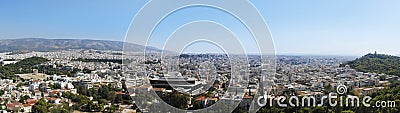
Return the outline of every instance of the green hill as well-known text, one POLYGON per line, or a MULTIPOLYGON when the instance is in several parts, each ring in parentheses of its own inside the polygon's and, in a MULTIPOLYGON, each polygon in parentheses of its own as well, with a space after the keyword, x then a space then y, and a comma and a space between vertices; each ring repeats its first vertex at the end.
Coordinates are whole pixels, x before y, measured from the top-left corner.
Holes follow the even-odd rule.
POLYGON ((341 65, 342 66, 348 65, 352 68, 356 69, 357 71, 366 72, 372 72, 380 74, 382 73, 392 75, 400 75, 400 57, 390 55, 380 54, 370 54, 372 53, 365 55, 352 61, 347 62, 341 65))

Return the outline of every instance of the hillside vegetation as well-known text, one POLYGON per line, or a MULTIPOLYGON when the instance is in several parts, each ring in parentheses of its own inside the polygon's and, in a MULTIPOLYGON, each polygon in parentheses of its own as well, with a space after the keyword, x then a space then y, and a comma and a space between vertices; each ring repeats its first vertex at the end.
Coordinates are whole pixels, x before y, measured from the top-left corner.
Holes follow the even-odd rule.
POLYGON ((34 67, 42 63, 49 61, 50 60, 40 57, 31 57, 22 60, 14 64, 9 64, 4 66, 0 66, 0 78, 2 79, 6 79, 15 78, 14 74, 27 73, 31 72, 34 67))
POLYGON ((347 62, 341 65, 342 66, 348 65, 352 68, 356 69, 357 71, 366 72, 371 72, 380 74, 382 73, 392 75, 400 75, 400 57, 390 55, 380 54, 370 54, 372 53, 365 55, 352 61, 347 62))

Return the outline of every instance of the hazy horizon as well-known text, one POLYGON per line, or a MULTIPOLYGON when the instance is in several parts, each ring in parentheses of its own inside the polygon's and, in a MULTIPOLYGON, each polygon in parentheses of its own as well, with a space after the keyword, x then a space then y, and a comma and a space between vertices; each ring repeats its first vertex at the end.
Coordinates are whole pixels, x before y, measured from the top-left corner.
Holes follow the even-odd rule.
MULTIPOLYGON (((375 51, 371 51, 363 54, 358 55, 340 54, 325 54, 307 53, 295 53, 297 52, 293 53, 276 53, 276 55, 281 55, 286 56, 284 55, 293 56, 335 56, 352 57, 360 57, 367 54, 372 53, 376 52, 375 51)), ((122 42, 124 41, 115 40, 99 39, 81 38, 44 38, 38 37, 40 38, 31 37, 29 38, 18 38, 0 39, 1 40, 6 40, 23 39, 49 39, 62 40, 66 39, 67 40, 71 39, 72 40, 92 40, 109 41, 117 41, 122 42)), ((190 51, 184 51, 183 54, 226 54, 218 50, 203 50, 205 49, 198 51, 188 50, 190 51), (215 52, 216 51, 218 52, 215 52)), ((396 54, 384 53, 377 51, 380 54, 385 54, 389 55, 400 56, 400 54, 396 54)), ((257 53, 246 53, 249 55, 260 55, 257 53)), ((216 49, 214 48, 207 48, 210 49, 216 49)), ((192 47, 191 47, 189 48, 196 49, 192 47)), ((162 48, 157 48, 160 49, 162 48)), ((152 47, 151 45, 150 47, 152 47)))
MULTIPOLYGON (((394 55, 400 54, 400 46, 396 43, 400 41, 399 34, 397 29, 400 29, 400 17, 397 13, 400 9, 400 1, 393 0, 385 1, 362 0, 348 1, 344 0, 334 1, 293 1, 289 2, 285 1, 263 1, 249 0, 256 6, 263 16, 268 25, 273 37, 276 54, 330 55, 360 56, 376 51, 380 53, 394 55)), ((0 19, 0 39, 33 38, 58 39, 85 39, 100 40, 123 41, 131 21, 139 10, 148 1, 132 1, 128 0, 118 1, 101 1, 97 0, 79 1, 60 1, 42 0, 40 1, 0 1, 0 12, 3 16, 0 19)), ((158 48, 162 48, 162 41, 166 39, 174 29, 188 21, 203 19, 207 19, 219 22, 234 31, 239 37, 244 38, 248 37, 248 32, 243 30, 243 26, 237 24, 238 22, 228 15, 212 9, 201 7, 197 7, 177 12, 160 24, 159 29, 154 31, 153 40, 148 44, 158 48)), ((252 45, 252 41, 241 41, 245 47, 252 45)), ((254 53, 258 51, 253 49, 249 49, 250 53, 254 53)))

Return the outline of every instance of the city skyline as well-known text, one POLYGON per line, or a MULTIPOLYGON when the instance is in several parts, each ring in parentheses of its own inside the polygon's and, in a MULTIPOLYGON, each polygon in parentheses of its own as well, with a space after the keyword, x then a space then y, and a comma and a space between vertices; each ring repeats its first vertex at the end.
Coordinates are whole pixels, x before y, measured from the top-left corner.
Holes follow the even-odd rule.
POLYGON ((84 112, 137 113, 141 112, 196 113, 212 112, 219 113, 323 113, 400 113, 400 68, 399 31, 400 17, 397 13, 400 9, 400 1, 348 0, 325 1, 315 0, 306 1, 226 0, 132 0, 107 1, 103 0, 67 1, 39 0, 31 1, 14 0, 0 2, 0 113, 18 112, 25 113, 77 113, 84 112))
MULTIPOLYGON (((344 55, 359 56, 376 51, 387 54, 398 55, 400 50, 396 50, 399 35, 397 32, 400 16, 394 13, 400 9, 396 7, 399 3, 398 1, 387 1, 383 2, 375 1, 295 1, 288 2, 282 1, 259 1, 251 0, 264 17, 269 27, 273 37, 275 48, 277 54, 324 55, 344 55)), ((0 11, 4 15, 0 20, 0 39, 27 38, 36 38, 63 39, 67 38, 123 41, 131 20, 137 12, 147 1, 121 1, 117 2, 97 1, 95 5, 93 1, 68 2, 50 1, 43 0, 41 1, 33 1, 29 3, 18 1, 2 1, 0 11)), ((177 14, 169 20, 173 20, 189 13, 199 14, 186 19, 177 19, 180 21, 171 21, 163 26, 180 26, 184 22, 203 18, 210 15, 219 15, 219 12, 203 14, 202 11, 211 9, 199 8, 194 8, 177 14)), ((243 30, 233 21, 228 21, 230 17, 222 15, 223 19, 213 18, 209 20, 222 21, 221 23, 232 29, 232 31, 238 31, 239 37, 243 30)), ((155 36, 164 37, 170 34, 172 28, 164 27, 166 30, 156 32, 155 36)), ((159 44, 157 40, 154 41, 155 45, 159 44)))

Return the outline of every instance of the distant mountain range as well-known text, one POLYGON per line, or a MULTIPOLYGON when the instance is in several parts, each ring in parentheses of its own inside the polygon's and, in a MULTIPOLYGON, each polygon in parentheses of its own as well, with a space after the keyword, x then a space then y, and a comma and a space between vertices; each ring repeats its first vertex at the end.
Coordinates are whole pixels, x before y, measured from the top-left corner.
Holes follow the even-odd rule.
MULTIPOLYGON (((58 50, 79 49, 84 49, 105 50, 110 50, 121 51, 123 50, 124 42, 118 41, 95 40, 83 39, 53 39, 33 38, 24 38, 20 39, 4 39, 0 40, 0 52, 4 52, 25 51, 51 51, 58 50)), ((136 44, 129 43, 125 43, 125 46, 126 50, 133 52, 140 52, 144 50, 145 46, 136 44)), ((146 51, 151 52, 159 52, 163 50, 153 47, 148 47, 147 46, 146 51)))

